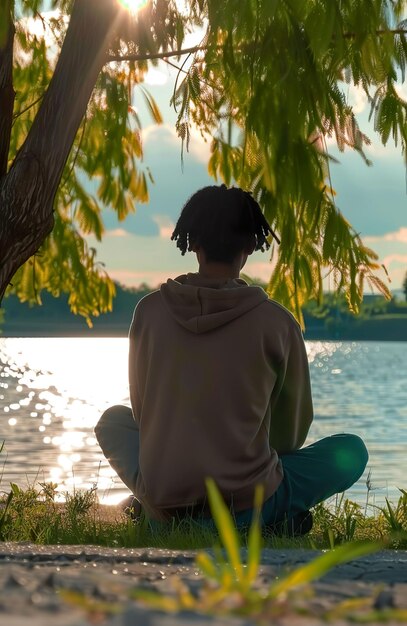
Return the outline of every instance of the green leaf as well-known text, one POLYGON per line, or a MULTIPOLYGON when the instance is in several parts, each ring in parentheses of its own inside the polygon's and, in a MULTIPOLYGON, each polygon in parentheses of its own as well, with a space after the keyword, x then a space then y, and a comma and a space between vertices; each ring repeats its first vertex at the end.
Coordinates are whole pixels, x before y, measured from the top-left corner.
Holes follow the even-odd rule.
POLYGON ((22 491, 18 485, 14 483, 10 483, 11 488, 14 496, 18 496, 22 491))
POLYGON ((14 495, 13 491, 11 491, 8 495, 5 503, 1 511, 0 518, 0 540, 2 541, 4 540, 3 529, 8 519, 7 514, 9 508, 14 495))
POLYGON ((158 124, 162 124, 163 120, 162 115, 153 97, 149 94, 147 90, 140 86, 145 101, 152 118, 154 122, 158 124))
POLYGON ((248 540, 248 547, 247 568, 245 574, 245 581, 246 587, 248 590, 258 576, 262 551, 262 542, 261 527, 260 523, 262 506, 264 501, 264 486, 258 485, 255 490, 254 513, 249 531, 248 540))
POLYGON ((385 543, 383 542, 365 541, 367 542, 354 542, 346 544, 329 551, 306 565, 297 569, 272 585, 270 589, 270 594, 273 599, 299 586, 309 583, 314 580, 320 578, 334 567, 372 553, 376 552, 384 547, 385 543))
POLYGON ((196 565, 201 569, 205 576, 211 579, 219 581, 219 570, 214 561, 207 553, 201 552, 196 556, 196 565))

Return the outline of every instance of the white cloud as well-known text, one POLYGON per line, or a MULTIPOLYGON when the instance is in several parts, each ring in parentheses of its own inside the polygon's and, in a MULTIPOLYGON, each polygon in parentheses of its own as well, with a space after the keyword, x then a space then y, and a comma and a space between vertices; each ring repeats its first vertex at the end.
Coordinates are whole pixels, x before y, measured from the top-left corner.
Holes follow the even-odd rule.
POLYGON ((387 267, 394 264, 400 265, 398 264, 404 265, 406 271, 407 269, 407 254, 392 254, 383 258, 383 264, 387 267))
MULTIPOLYGON (((402 227, 397 231, 386 233, 380 236, 371 236, 363 237, 363 241, 367 246, 372 247, 379 256, 379 263, 384 265, 387 271, 391 284, 389 285, 391 289, 396 289, 400 288, 407 271, 407 227, 402 227)), ((388 279, 384 270, 379 270, 378 275, 387 283, 388 279)))
MULTIPOLYGON (((181 141, 176 132, 174 125, 167 124, 163 124, 159 126, 155 124, 151 124, 143 128, 142 133, 142 139, 144 144, 148 144, 148 142, 155 146, 160 145, 160 140, 165 140, 168 148, 178 152, 180 155, 181 147, 181 141)), ((184 147, 184 159, 187 160, 190 154, 195 160, 207 165, 210 155, 210 147, 211 137, 207 136, 205 141, 199 130, 192 126, 190 130, 190 139, 188 153, 186 151, 186 144, 184 147)))
POLYGON ((386 145, 383 145, 378 138, 378 135, 372 131, 368 131, 368 135, 372 141, 372 143, 364 148, 365 151, 368 157, 378 157, 388 159, 397 159, 401 160, 401 148, 396 146, 391 136, 386 145))
POLYGON ((385 241, 396 241, 400 242, 405 243, 407 244, 407 227, 402 227, 397 231, 393 233, 389 233, 385 235, 383 237, 385 241))
POLYGON ((273 267, 271 262, 263 261, 255 259, 257 260, 248 260, 245 266, 242 271, 245 275, 246 274, 252 278, 256 278, 261 280, 265 282, 269 281, 272 271, 273 267))
POLYGON ((122 228, 119 228, 111 230, 106 231, 106 232, 105 236, 116 237, 127 237, 129 236, 129 232, 122 228))
POLYGON ((364 242, 368 245, 385 242, 398 242, 407 244, 407 227, 401 227, 398 231, 387 233, 383 235, 379 236, 367 236, 363 238, 364 242))
POLYGON ((191 131, 190 141, 189 148, 189 153, 193 155, 195 159, 207 165, 208 161, 210 157, 210 148, 212 137, 207 135, 203 138, 199 130, 194 126, 192 126, 191 131))
POLYGON ((156 141, 158 134, 165 134, 166 138, 170 140, 178 141, 176 133, 172 125, 168 124, 163 124, 159 126, 156 124, 152 124, 145 126, 142 130, 142 138, 143 142, 147 142, 149 139, 156 141))
POLYGON ((170 239, 175 226, 169 217, 165 215, 153 215, 152 218, 159 228, 160 237, 166 239, 170 239))
POLYGON ((368 102, 367 96, 362 87, 350 84, 348 88, 348 100, 349 104, 353 107, 353 111, 357 114, 365 110, 368 102))
POLYGON ((166 84, 169 80, 169 75, 163 72, 152 66, 150 66, 147 72, 144 76, 144 81, 146 85, 153 86, 157 86, 157 85, 161 86, 166 84))

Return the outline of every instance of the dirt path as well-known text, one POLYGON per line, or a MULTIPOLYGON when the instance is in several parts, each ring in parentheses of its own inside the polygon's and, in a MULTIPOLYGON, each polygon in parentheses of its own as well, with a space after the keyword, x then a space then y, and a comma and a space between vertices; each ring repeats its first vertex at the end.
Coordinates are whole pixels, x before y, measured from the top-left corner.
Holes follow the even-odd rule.
MULTIPOLYGON (((256 623, 248 618, 209 617, 192 612, 183 612, 175 615, 160 613, 147 608, 139 601, 130 600, 131 590, 158 591, 174 597, 176 581, 181 579, 195 596, 204 582, 195 565, 196 552, 188 552, 152 549, 116 549, 91 546, 40 546, 24 543, 0 543, 0 626, 88 626, 92 624, 111 626, 207 626, 245 626, 256 623)), ((404 609, 407 622, 407 551, 384 551, 335 568, 306 592, 298 593, 282 611, 281 615, 274 618, 272 623, 294 626, 320 624, 323 614, 346 601, 358 598, 367 598, 361 604, 363 611, 370 611, 374 606, 384 609, 404 609), (292 611, 292 603, 296 604, 305 615, 292 611)), ((314 559, 317 553, 310 550, 267 550, 263 550, 261 570, 257 586, 265 589, 275 577, 290 569, 314 559)), ((340 611, 329 623, 337 625, 347 623, 340 611)), ((390 619, 386 624, 396 624, 395 619, 390 619)), ((373 619, 370 624, 380 623, 373 619)))

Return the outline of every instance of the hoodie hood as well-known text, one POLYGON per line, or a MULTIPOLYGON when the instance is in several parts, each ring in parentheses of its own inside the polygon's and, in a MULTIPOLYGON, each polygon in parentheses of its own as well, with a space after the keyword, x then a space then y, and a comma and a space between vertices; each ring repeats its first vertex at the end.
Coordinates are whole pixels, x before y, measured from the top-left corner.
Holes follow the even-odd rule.
POLYGON ((210 331, 234 320, 267 300, 267 295, 262 288, 255 286, 249 286, 243 279, 211 279, 203 277, 196 273, 189 273, 175 278, 175 280, 169 279, 160 288, 161 296, 167 308, 175 320, 187 330, 198 334, 210 331))

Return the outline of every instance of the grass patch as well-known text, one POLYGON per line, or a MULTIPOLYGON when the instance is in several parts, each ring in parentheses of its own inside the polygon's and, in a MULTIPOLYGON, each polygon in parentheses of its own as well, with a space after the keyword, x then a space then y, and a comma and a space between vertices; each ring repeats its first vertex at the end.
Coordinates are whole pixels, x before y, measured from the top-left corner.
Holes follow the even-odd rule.
MULTIPOLYGON (((212 547, 218 536, 216 530, 204 529, 190 518, 174 524, 159 525, 152 530, 144 518, 134 523, 118 506, 99 505, 95 487, 87 491, 78 490, 70 494, 65 494, 66 500, 62 503, 56 501, 56 486, 51 483, 40 483, 38 488, 30 487, 23 489, 12 483, 10 493, 4 493, 0 500, 0 541, 28 541, 39 544, 88 544, 118 547, 151 547, 171 549, 190 550, 212 547)), ((381 507, 369 504, 363 506, 348 499, 343 495, 332 502, 319 504, 313 509, 314 525, 312 531, 305 537, 294 538, 280 537, 265 533, 263 539, 264 548, 309 548, 320 549, 333 548, 352 541, 385 541, 390 548, 407 548, 407 492, 401 489, 398 503, 393 504, 388 501, 381 507)), ((242 533, 241 542, 247 546, 248 537, 242 533)))
MULTIPOLYGON (((135 522, 118 506, 100 505, 97 496, 97 485, 88 490, 76 490, 72 493, 65 493, 65 502, 56 502, 58 484, 50 482, 39 482, 37 487, 30 485, 24 489, 13 483, 9 492, 0 492, 0 541, 28 541, 43 545, 50 544, 81 545, 90 544, 111 547, 147 547, 184 550, 195 550, 210 547, 216 544, 219 534, 216 529, 204 528, 191 518, 169 524, 155 524, 153 529, 144 517, 135 522)), ((352 501, 342 494, 330 502, 317 505, 312 511, 314 520, 312 531, 305 537, 293 538, 283 537, 263 532, 262 543, 265 548, 296 548, 331 549, 355 541, 384 541, 387 547, 398 549, 407 548, 407 491, 401 489, 397 503, 393 504, 387 499, 382 507, 369 503, 371 488, 370 473, 366 482, 367 488, 366 502, 364 506, 352 501)), ((250 532, 239 534, 242 545, 250 547, 250 532)), ((0 442, 0 454, 4 444, 0 442)))

